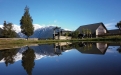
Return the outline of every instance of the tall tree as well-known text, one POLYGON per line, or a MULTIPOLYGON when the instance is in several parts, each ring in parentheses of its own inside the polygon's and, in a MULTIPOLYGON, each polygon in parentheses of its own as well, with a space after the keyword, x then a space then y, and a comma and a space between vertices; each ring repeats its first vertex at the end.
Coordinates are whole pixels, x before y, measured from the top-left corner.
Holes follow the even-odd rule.
POLYGON ((28 37, 32 35, 34 31, 33 23, 32 25, 33 20, 30 15, 29 13, 29 9, 27 5, 24 10, 24 14, 21 19, 20 22, 21 28, 21 32, 27 36, 27 40, 28 38, 28 37))
POLYGON ((89 38, 92 38, 92 33, 90 29, 89 30, 89 38))
POLYGON ((4 21, 2 33, 2 37, 7 38, 13 38, 17 36, 15 31, 13 29, 12 23, 8 23, 7 25, 6 21, 4 21))
POLYGON ((86 34, 87 38, 90 36, 88 35, 89 33, 89 29, 86 29, 86 34))
POLYGON ((118 27, 121 32, 121 30, 121 21, 117 23, 116 25, 117 29, 118 27))

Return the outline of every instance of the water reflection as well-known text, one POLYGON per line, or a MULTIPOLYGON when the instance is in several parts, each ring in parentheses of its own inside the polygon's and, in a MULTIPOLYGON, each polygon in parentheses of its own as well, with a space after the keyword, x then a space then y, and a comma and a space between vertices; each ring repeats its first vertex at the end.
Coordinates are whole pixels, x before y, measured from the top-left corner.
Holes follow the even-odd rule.
POLYGON ((16 55, 18 51, 18 49, 8 49, 6 50, 1 50, 0 53, 0 60, 2 60, 3 59, 5 63, 6 67, 7 66, 14 63, 15 59, 14 58, 16 55))
MULTIPOLYGON (((27 46, 19 48, 3 50, 0 50, 0 63, 5 63, 5 64, 7 67, 12 64, 18 61, 20 61, 23 67, 22 66, 22 70, 24 67, 24 69, 28 75, 32 75, 33 71, 33 70, 35 67, 35 62, 36 64, 35 60, 39 60, 45 57, 51 57, 55 56, 59 57, 63 56, 64 53, 70 51, 75 50, 79 53, 78 54, 82 56, 83 55, 89 54, 92 55, 99 54, 97 55, 103 56, 105 55, 107 50, 117 51, 117 52, 121 53, 121 45, 119 43, 113 44, 115 43, 105 43, 99 42, 101 43, 87 42, 89 43, 85 42, 77 42, 79 43, 73 42, 74 43, 67 42, 63 42, 61 43, 47 44, 43 44, 42 46, 42 44, 35 46, 27 46), (115 48, 114 50, 114 46, 116 46, 115 48), (110 48, 111 47, 113 48, 110 48)), ((83 59, 82 64, 85 60, 84 57, 76 58, 71 60, 79 59, 83 59)), ((73 55, 73 53, 68 57, 72 58, 76 55, 73 55), (73 57, 71 57, 72 55, 73 57)), ((68 60, 64 60, 65 59, 67 58, 65 56, 62 61, 66 61, 68 60)), ((101 60, 105 59, 105 61, 108 60, 104 58, 99 60, 101 63, 101 60)), ((69 63, 74 67, 71 63, 71 62, 75 63, 72 61, 69 63)), ((76 63, 77 64, 79 64, 77 60, 76 63)), ((86 61, 89 61, 88 58, 86 61)), ((97 56, 94 58, 98 58, 97 56)), ((51 62, 51 61, 47 63, 47 64, 51 62)), ((65 64, 61 65, 62 66, 65 64)), ((86 63, 88 62, 84 62, 86 63)), ((55 64, 57 64, 56 62, 55 64)), ((88 63, 87 65, 89 65, 88 63)), ((51 68, 53 68, 52 66, 51 68)), ((47 70, 47 67, 46 68, 47 70)))
MULTIPOLYGON (((75 43, 77 42, 72 43, 68 42, 62 42, 62 43, 46 44, 34 46, 28 46, 30 47, 26 46, 21 48, 9 49, 4 50, 0 50, 0 60, 1 60, 0 62, 5 62, 6 66, 7 66, 14 63, 16 61, 18 61, 25 57, 24 53, 27 51, 27 52, 33 50, 34 52, 32 53, 36 56, 34 57, 34 56, 32 57, 36 60, 40 59, 46 56, 55 56, 55 55, 59 56, 63 54, 63 52, 70 51, 68 50, 74 49, 78 50, 80 53, 87 54, 99 54, 104 55, 109 46, 120 46, 117 49, 118 52, 121 53, 121 48, 120 44, 115 44, 103 43, 99 43, 87 42, 89 43, 85 42, 81 42, 75 43), (28 50, 29 49, 31 50, 28 50)), ((31 56, 33 55, 28 54, 31 56)))
POLYGON ((94 43, 90 42, 86 43, 82 42, 78 44, 80 46, 75 48, 82 53, 91 54, 105 54, 106 51, 108 47, 107 43, 94 43))
POLYGON ((34 61, 35 57, 34 50, 28 47, 28 49, 22 53, 22 65, 26 71, 28 75, 32 75, 32 69, 34 68, 35 62, 34 61))
POLYGON ((121 52, 121 45, 117 50, 120 54, 121 52))

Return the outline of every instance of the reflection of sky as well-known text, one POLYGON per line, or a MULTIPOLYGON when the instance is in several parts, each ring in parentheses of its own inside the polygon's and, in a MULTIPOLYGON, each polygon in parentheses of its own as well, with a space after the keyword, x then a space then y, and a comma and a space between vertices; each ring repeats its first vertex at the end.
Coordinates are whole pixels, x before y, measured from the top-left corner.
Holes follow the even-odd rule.
POLYGON ((109 46, 107 49, 106 53, 120 53, 116 50, 121 46, 109 46))
MULTIPOLYGON (((119 48, 119 46, 109 46, 106 52, 107 53, 103 55, 91 54, 83 54, 77 50, 76 49, 72 49, 68 51, 64 52, 62 52, 62 55, 56 56, 58 55, 50 56, 51 55, 46 56, 43 58, 39 60, 38 59, 34 61, 35 63, 34 67, 32 71, 32 75, 121 75, 121 64, 120 66, 121 61, 120 59, 121 55, 119 52, 118 54, 117 48, 119 48), (118 56, 113 56, 116 55, 118 56)), ((0 75, 26 75, 26 71, 24 69, 22 65, 22 63, 23 62, 19 61, 12 64, 7 67, 6 67, 4 63, 1 63, 0 66, 0 75), (17 71, 14 71, 15 70, 17 71)), ((21 52, 23 51, 25 50, 21 50, 21 52)), ((37 49, 36 51, 38 51, 37 49)))

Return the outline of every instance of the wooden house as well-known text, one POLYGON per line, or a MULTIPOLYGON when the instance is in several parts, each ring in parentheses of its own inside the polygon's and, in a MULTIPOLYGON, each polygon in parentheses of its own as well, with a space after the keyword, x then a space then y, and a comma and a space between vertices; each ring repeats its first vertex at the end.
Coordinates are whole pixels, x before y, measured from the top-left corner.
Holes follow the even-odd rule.
MULTIPOLYGON (((108 32, 108 31, 104 24, 102 23, 93 23, 95 24, 82 25, 75 31, 79 31, 81 35, 82 34, 87 34, 87 30, 90 30, 90 33, 92 37, 99 37, 97 36, 102 35, 108 32)), ((88 32, 88 34, 89 34, 89 33, 88 32)))

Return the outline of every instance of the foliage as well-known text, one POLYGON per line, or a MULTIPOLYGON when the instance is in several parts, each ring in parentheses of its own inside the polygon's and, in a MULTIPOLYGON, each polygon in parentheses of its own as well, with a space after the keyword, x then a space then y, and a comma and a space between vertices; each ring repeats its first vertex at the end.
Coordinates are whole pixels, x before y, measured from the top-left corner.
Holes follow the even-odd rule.
POLYGON ((72 32, 72 38, 78 38, 79 32, 80 31, 76 31, 72 32))
POLYGON ((27 40, 28 38, 28 37, 32 35, 34 32, 34 28, 32 23, 33 21, 29 13, 29 8, 26 6, 24 10, 25 10, 24 14, 21 19, 20 22, 21 28, 21 32, 27 36, 27 40))
POLYGON ((92 34, 91 30, 89 29, 84 29, 83 27, 82 32, 87 38, 90 38, 92 34))
POLYGON ((120 32, 121 30, 121 21, 115 25, 117 26, 115 27, 119 28, 120 32))
POLYGON ((24 52, 22 54, 22 65, 28 74, 28 75, 32 75, 32 69, 34 68, 35 62, 34 61, 35 57, 34 50, 28 47, 28 49, 24 52))
POLYGON ((4 21, 2 33, 2 37, 7 38, 13 38, 17 36, 16 32, 13 30, 13 28, 12 23, 8 23, 7 25, 6 21, 4 21))
POLYGON ((83 35, 84 34, 86 33, 84 27, 82 30, 83 35))
POLYGON ((70 34, 71 33, 67 32, 63 35, 66 36, 70 36, 70 34))

